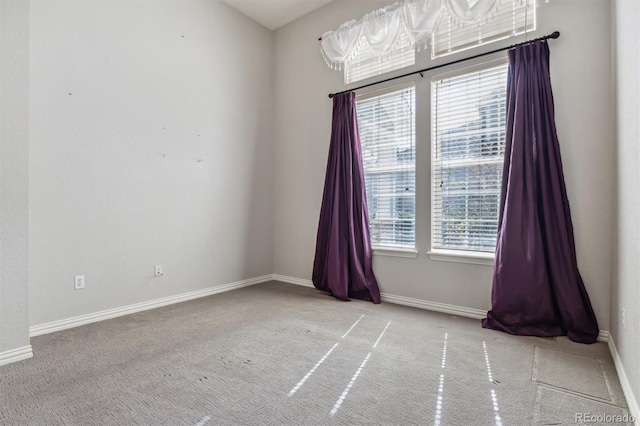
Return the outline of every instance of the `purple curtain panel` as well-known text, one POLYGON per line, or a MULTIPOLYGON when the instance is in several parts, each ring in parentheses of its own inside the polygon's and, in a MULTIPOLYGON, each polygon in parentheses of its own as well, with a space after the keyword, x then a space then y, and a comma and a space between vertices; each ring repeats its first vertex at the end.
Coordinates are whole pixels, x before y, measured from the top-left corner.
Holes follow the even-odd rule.
POLYGON ((509 66, 507 100, 507 130, 500 219, 492 289, 492 307, 483 321, 483 327, 518 335, 541 336, 555 336, 566 335, 573 341, 584 343, 595 343, 599 332, 595 316, 577 265, 573 228, 566 190, 554 116, 554 104, 549 72, 549 50, 546 40, 518 47, 509 52, 509 66))
POLYGON ((377 282, 372 269, 372 253, 369 228, 360 141, 356 115, 355 94, 351 92, 333 96, 333 116, 331 137, 322 204, 320 214, 312 279, 314 286, 342 300, 358 299, 380 303, 380 294, 377 282))

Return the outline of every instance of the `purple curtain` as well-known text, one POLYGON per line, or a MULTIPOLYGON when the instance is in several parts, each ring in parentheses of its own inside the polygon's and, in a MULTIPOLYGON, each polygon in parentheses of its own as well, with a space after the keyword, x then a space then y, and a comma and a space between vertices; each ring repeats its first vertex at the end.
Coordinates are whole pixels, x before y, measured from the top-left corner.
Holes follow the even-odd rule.
POLYGON ((377 282, 372 269, 372 252, 370 239, 362 159, 355 104, 355 93, 350 92, 333 96, 333 114, 332 129, 325 183, 318 230, 312 280, 316 288, 328 292, 339 299, 346 300, 353 298, 380 303, 380 294, 377 282))
POLYGON ((599 332, 595 316, 577 266, 574 236, 554 118, 554 106, 549 71, 549 50, 546 40, 518 47, 509 52, 509 66, 507 100, 507 131, 500 220, 494 268, 492 295, 492 307, 483 321, 483 327, 518 335, 547 336, 567 335, 573 342, 594 343, 599 332))

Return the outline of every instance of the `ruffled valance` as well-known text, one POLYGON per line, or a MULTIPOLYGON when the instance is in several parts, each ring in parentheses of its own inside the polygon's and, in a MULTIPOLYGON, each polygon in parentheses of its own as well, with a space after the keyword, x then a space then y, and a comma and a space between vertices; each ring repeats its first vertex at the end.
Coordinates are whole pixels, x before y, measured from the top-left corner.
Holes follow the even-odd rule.
POLYGON ((370 51, 376 56, 382 58, 396 48, 399 41, 408 39, 411 43, 419 48, 422 46, 427 47, 442 12, 446 8, 456 24, 461 25, 479 22, 490 17, 496 8, 497 0, 405 0, 404 3, 397 3, 369 13, 359 20, 354 20, 344 23, 335 31, 326 32, 322 37, 321 51, 328 66, 334 69, 339 69, 355 57, 362 43, 367 43, 370 51))

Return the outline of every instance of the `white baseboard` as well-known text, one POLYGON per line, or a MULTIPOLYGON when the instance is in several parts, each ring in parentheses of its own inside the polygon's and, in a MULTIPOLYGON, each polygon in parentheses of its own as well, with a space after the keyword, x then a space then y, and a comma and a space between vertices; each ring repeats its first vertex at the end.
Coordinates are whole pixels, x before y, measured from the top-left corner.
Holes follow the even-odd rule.
POLYGON ((482 319, 486 317, 487 311, 436 302, 428 301, 420 299, 412 298, 385 293, 381 293, 381 297, 382 301, 412 307, 454 315, 476 319, 482 319))
MULTIPOLYGON (((395 295, 387 293, 381 293, 381 300, 385 302, 418 308, 427 310, 476 319, 482 319, 486 317, 487 311, 454 305, 395 295)), ((314 287, 310 280, 297 278, 273 273, 272 280, 303 286, 308 287, 314 287)), ((609 331, 600 331, 597 341, 607 342, 609 335, 609 331)))
POLYGON ((606 343, 609 341, 610 335, 609 331, 606 331, 600 330, 597 340, 597 341, 606 343))
POLYGON ((608 336, 608 346, 611 353, 622 388, 629 410, 631 416, 635 417, 635 425, 640 426, 640 406, 625 370, 621 359, 612 336, 608 336))
POLYGON ((261 283, 273 280, 271 274, 239 281, 216 286, 201 290, 181 294, 111 309, 51 322, 30 327, 30 336, 32 337, 59 331, 134 313, 194 299, 208 296, 261 283))
MULTIPOLYGON (((381 299, 385 302, 403 305, 433 311, 441 312, 470 318, 481 319, 486 317, 486 311, 428 301, 385 293, 381 293, 381 299)), ((314 287, 310 280, 297 278, 273 273, 272 280, 308 287, 314 287)))
POLYGON ((287 283, 293 284, 301 286, 314 288, 314 286, 311 280, 304 279, 298 278, 277 274, 272 274, 272 280, 287 283))
POLYGON ((33 356, 32 347, 31 345, 26 346, 11 350, 0 353, 0 366, 8 364, 30 358, 33 356))

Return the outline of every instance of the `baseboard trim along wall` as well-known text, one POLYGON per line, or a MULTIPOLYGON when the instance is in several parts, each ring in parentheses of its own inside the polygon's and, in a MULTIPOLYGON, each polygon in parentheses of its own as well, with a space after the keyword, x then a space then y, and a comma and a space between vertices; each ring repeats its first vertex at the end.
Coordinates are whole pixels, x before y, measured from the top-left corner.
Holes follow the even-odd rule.
POLYGON ((0 353, 0 366, 8 364, 26 359, 33 357, 32 345, 22 347, 0 353))
POLYGON ((433 302, 420 299, 412 298, 385 293, 381 293, 381 298, 383 302, 392 303, 407 306, 454 315, 476 319, 482 319, 486 317, 487 311, 436 302, 433 302))
POLYGON ((30 336, 32 337, 68 329, 88 324, 160 307, 229 291, 273 280, 271 274, 234 282, 211 287, 206 289, 189 292, 167 297, 111 309, 51 322, 30 327, 30 336))
MULTIPOLYGON (((392 303, 407 306, 465 317, 476 319, 482 319, 486 317, 486 311, 454 305, 446 304, 401 296, 385 293, 381 293, 381 298, 383 302, 392 303)), ((304 279, 277 274, 272 274, 272 280, 308 287, 313 287, 312 281, 304 279)), ((598 337, 598 341, 607 342, 609 335, 609 331, 600 331, 598 337)))
POLYGON ((298 278, 277 274, 272 274, 272 280, 286 283, 293 284, 301 286, 313 288, 314 286, 311 280, 298 278))
MULTIPOLYGON (((72 328, 87 324, 164 306, 237 289, 269 281, 277 281, 312 288, 314 284, 309 280, 277 274, 270 274, 195 291, 111 309, 51 322, 30 327, 30 336, 32 337, 72 328)), ((483 319, 487 311, 464 307, 385 293, 381 293, 382 301, 386 302, 475 319, 483 319)), ((609 337, 609 331, 600 331, 598 341, 607 342, 609 337)))
POLYGON ((629 414, 636 419, 634 425, 639 426, 640 424, 640 406, 629 380, 614 342, 613 336, 609 336, 608 342, 608 346, 610 350, 623 391, 629 410, 629 414))

